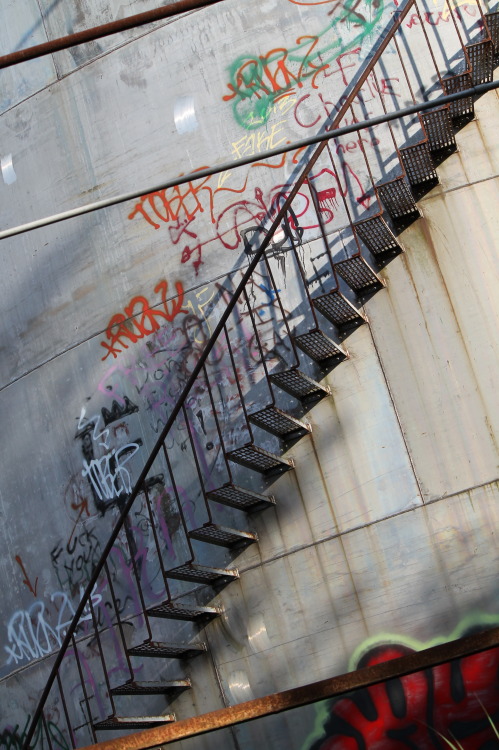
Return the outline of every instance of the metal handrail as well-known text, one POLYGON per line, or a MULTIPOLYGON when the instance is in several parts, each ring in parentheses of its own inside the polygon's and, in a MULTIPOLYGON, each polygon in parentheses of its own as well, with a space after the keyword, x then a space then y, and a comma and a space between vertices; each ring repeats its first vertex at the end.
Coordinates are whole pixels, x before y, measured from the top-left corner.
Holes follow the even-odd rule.
MULTIPOLYGON (((191 373, 128 498, 113 529, 78 605, 58 653, 25 737, 23 750, 28 749, 67 650, 74 638, 81 617, 84 611, 133 504, 142 489, 143 484, 198 377, 203 371, 209 356, 220 336, 224 331, 238 300, 256 269, 272 239, 274 233, 286 216, 292 202, 320 156, 326 147, 328 140, 323 140, 311 157, 272 221, 259 248, 253 256, 213 332, 191 373)), ((347 128, 338 128, 364 83, 409 11, 415 5, 415 0, 407 0, 403 8, 397 12, 392 25, 364 70, 359 77, 330 126, 328 138, 344 132, 350 132, 360 129, 362 125, 358 123, 347 128)), ((439 102, 453 101, 471 93, 467 91, 441 98, 421 106, 421 108, 438 106, 439 102)), ((493 87, 489 84, 473 87, 472 93, 478 94, 493 87)), ((271 218, 270 208, 260 225, 262 229, 271 218)), ((393 115, 392 119, 401 116, 398 112, 393 115)), ((374 122, 374 118, 368 122, 371 126, 374 122)), ((495 86, 499 86, 499 82, 495 82, 495 86)), ((196 177, 202 176, 197 172, 196 177)))
MULTIPOLYGON (((471 96, 478 96, 499 87, 499 80, 478 84, 467 89, 439 97, 433 100, 417 103, 395 111, 386 113, 342 127, 328 127, 327 131, 281 146, 228 162, 219 163, 211 167, 200 169, 155 185, 121 194, 97 201, 46 217, 0 231, 0 241, 30 231, 139 198, 145 195, 162 191, 209 177, 240 167, 255 163, 320 144, 322 148, 320 154, 330 140, 362 130, 452 103, 471 96)), ((364 75, 356 84, 352 96, 355 97, 365 81, 364 75)), ((341 120, 345 113, 342 107, 340 115, 334 120, 333 124, 341 120)), ((300 175, 298 182, 302 185, 307 175, 300 175)), ((349 97, 346 108, 350 107, 352 102, 349 97)), ((416 1, 411 0, 411 6, 416 1)))
POLYGON ((324 700, 332 699, 382 683, 433 668, 499 647, 499 627, 433 646, 386 661, 295 688, 254 699, 198 716, 181 720, 174 723, 81 748, 81 750, 145 750, 234 726, 305 706, 324 700))
POLYGON ((148 24, 221 2, 223 0, 178 0, 167 5, 120 19, 43 43, 0 56, 0 69, 5 68, 89 42, 148 24))

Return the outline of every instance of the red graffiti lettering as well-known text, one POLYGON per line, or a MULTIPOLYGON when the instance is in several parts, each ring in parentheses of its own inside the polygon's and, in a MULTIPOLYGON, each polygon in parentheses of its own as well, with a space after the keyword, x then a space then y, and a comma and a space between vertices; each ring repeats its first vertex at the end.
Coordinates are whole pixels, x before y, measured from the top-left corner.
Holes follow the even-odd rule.
POLYGON ((161 280, 154 289, 155 294, 161 293, 161 300, 163 307, 151 307, 146 297, 140 295, 132 298, 129 303, 124 309, 124 313, 119 313, 112 316, 106 329, 106 337, 110 342, 104 341, 100 343, 108 353, 101 359, 105 360, 111 353, 115 359, 121 351, 129 348, 129 344, 133 343, 158 331, 160 324, 157 319, 164 320, 171 323, 179 313, 188 313, 183 307, 184 303, 184 290, 181 282, 176 281, 176 291, 177 295, 173 300, 167 301, 168 282, 161 280))

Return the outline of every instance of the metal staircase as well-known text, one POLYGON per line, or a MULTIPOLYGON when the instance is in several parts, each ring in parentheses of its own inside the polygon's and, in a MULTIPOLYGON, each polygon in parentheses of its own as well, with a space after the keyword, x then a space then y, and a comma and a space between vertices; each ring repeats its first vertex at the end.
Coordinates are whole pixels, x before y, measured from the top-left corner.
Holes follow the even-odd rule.
MULTIPOLYGON (((385 132, 393 141, 393 157, 388 177, 378 174, 380 166, 369 160, 359 137, 360 157, 370 181, 369 199, 361 202, 339 191, 339 205, 347 221, 332 237, 313 176, 325 165, 338 174, 337 157, 326 142, 319 146, 288 195, 269 208, 268 226, 256 251, 247 246, 249 265, 182 393, 125 506, 69 628, 26 739, 27 747, 51 740, 45 715, 48 706, 58 705, 65 722, 67 744, 76 747, 101 740, 107 730, 145 729, 176 721, 170 705, 179 693, 192 688, 191 678, 177 675, 171 663, 186 663, 207 654, 201 630, 222 613, 219 604, 212 602, 222 587, 238 579, 238 571, 230 561, 245 546, 259 542, 256 534, 245 526, 253 514, 275 507, 277 501, 269 492, 270 484, 295 465, 286 452, 292 444, 310 434, 307 411, 332 394, 321 378, 349 357, 344 340, 368 320, 362 305, 386 285, 378 271, 403 251, 396 236, 420 215, 416 200, 438 183, 437 165, 456 150, 454 133, 474 116, 472 95, 442 106, 437 102, 408 123, 406 143, 399 143, 401 131, 385 121, 385 132), (143 583, 143 562, 137 555, 131 511, 139 496, 146 508, 155 548, 147 552, 158 560, 163 598, 152 603, 143 583), (299 190, 307 194, 316 217, 325 263, 318 290, 314 286, 303 248, 307 240, 299 231, 292 208, 299 190), (258 318, 259 299, 248 291, 254 272, 264 273, 271 291, 276 324, 283 330, 290 356, 270 357, 265 327, 258 318), (166 520, 152 497, 155 477, 162 476, 177 517, 176 539, 181 539, 182 561, 170 568, 166 560, 163 528, 166 520), (292 328, 286 309, 286 293, 279 277, 279 261, 284 258, 301 292, 300 324, 292 328), (122 586, 113 573, 113 551, 118 541, 131 570, 129 585, 141 612, 130 612, 122 602, 122 586), (106 706, 98 706, 86 679, 82 651, 91 642, 108 698, 106 706), (244 366, 248 343, 230 330, 230 319, 244 320, 251 334, 254 378, 250 378, 244 366), (195 512, 188 513, 180 490, 188 475, 195 512), (193 426, 198 409, 202 409, 206 441, 201 443, 193 426), (181 455, 169 447, 168 436, 175 431, 184 437, 181 455), (149 715, 134 715, 138 697, 151 699, 149 715), (219 459, 208 471, 206 442, 217 447, 219 459), (97 595, 107 602, 108 616, 104 622, 97 612, 97 595), (287 243, 273 246, 272 236, 282 229, 287 243), (117 662, 126 666, 127 678, 117 679, 117 662), (335 242, 344 248, 343 257, 335 256, 335 242), (225 508, 236 528, 227 525, 225 508)), ((451 12, 461 57, 455 56, 455 73, 436 71, 437 85, 423 92, 425 99, 460 92, 492 80, 494 62, 499 51, 499 13, 483 13, 475 41, 468 41, 451 12)), ((404 34, 403 22, 409 11, 422 15, 414 0, 394 15, 393 24, 355 84, 331 127, 336 129, 347 115, 350 119, 366 77, 375 76, 385 53, 398 54, 414 104, 418 103, 412 91, 406 60, 397 42, 404 34)), ((421 21, 429 65, 437 66, 431 38, 421 21)), ((383 97, 379 98, 385 114, 389 112, 383 97)))

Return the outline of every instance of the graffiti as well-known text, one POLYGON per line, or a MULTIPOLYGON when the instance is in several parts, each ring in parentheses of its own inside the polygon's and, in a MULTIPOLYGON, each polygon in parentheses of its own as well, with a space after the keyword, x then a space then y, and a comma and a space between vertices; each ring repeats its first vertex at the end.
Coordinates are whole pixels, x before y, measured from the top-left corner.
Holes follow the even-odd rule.
MULTIPOLYGON (((451 10, 444 1, 442 5, 442 10, 428 11, 421 15, 424 23, 433 26, 437 26, 441 23, 448 23, 453 16, 459 21, 463 21, 463 14, 473 18, 479 17, 479 11, 476 5, 472 5, 466 0, 451 0, 451 4, 454 6, 451 10)), ((415 13, 408 16, 405 26, 408 28, 421 25, 421 18, 419 14, 415 13)), ((482 28, 483 22, 480 16, 478 19, 478 25, 482 28)), ((436 7, 438 4, 437 0, 433 0, 436 7)))
POLYGON ((132 489, 130 472, 126 466, 137 452, 142 444, 141 437, 130 442, 128 426, 123 418, 137 412, 139 408, 125 395, 122 406, 114 399, 110 410, 103 406, 100 414, 87 419, 85 415, 85 408, 81 411, 75 438, 80 439, 83 459, 82 477, 87 478, 97 510, 102 514, 110 507, 120 501, 124 501, 132 489), (95 455, 96 447, 99 452, 106 451, 101 455, 95 455), (112 447, 110 443, 111 438, 116 445, 112 447), (99 426, 102 418, 104 429, 99 426), (110 424, 114 424, 113 429, 109 429, 110 424))
POLYGON ((178 314, 186 312, 183 308, 184 292, 182 282, 176 282, 177 297, 170 301, 170 308, 166 297, 169 283, 162 279, 154 289, 154 293, 161 293, 162 309, 151 307, 146 297, 140 295, 132 298, 129 303, 124 309, 124 313, 119 313, 111 317, 106 330, 106 337, 112 343, 100 342, 107 352, 101 359, 105 360, 111 353, 115 359, 123 349, 129 349, 129 343, 135 343, 140 339, 150 336, 158 330, 160 326, 157 320, 159 317, 162 321, 173 322, 178 314))
MULTIPOLYGON (((98 392, 113 404, 114 417, 119 418, 132 402, 122 394, 133 391, 133 400, 139 403, 153 431, 158 432, 162 429, 200 354, 211 332, 212 318, 217 319, 217 309, 222 309, 233 296, 232 284, 204 286, 184 298, 185 315, 176 319, 173 325, 162 327, 140 345, 126 364, 113 364, 98 383, 98 392)), ((227 327, 234 345, 242 352, 244 363, 239 376, 242 387, 254 382, 254 372, 259 360, 255 332, 247 311, 241 310, 239 316, 232 318, 227 327)), ((95 415, 91 425, 83 420, 77 435, 84 443, 87 465, 95 458, 109 452, 111 446, 109 437, 104 433, 103 420, 95 415)), ((207 364, 207 369, 215 378, 220 387, 228 389, 237 382, 228 358, 223 338, 215 346, 207 364)), ((279 312, 276 298, 270 299, 270 283, 267 277, 254 273, 255 292, 259 297, 254 309, 260 325, 279 312)), ((291 247, 291 238, 298 243, 301 235, 297 217, 291 211, 288 232, 284 236, 287 247, 291 247)), ((94 489, 94 504, 103 512, 107 509, 94 489)), ((269 353, 277 349, 282 352, 282 342, 277 340, 270 347, 269 353)), ((123 444, 131 442, 127 435, 123 435, 123 444)), ((175 430, 171 435, 171 440, 178 440, 175 430)), ((274 335, 269 329, 269 337, 274 335)))
POLYGON ((131 477, 124 465, 136 454, 140 447, 138 443, 130 443, 118 449, 114 449, 99 459, 93 458, 88 462, 84 461, 82 476, 90 478, 92 489, 101 501, 109 501, 131 492, 131 477))
MULTIPOLYGON (((296 5, 309 7, 334 3, 334 7, 328 11, 328 15, 332 15, 339 9, 346 6, 343 6, 342 0, 287 0, 296 5)), ((366 17, 355 9, 361 5, 362 5, 362 0, 355 0, 355 4, 347 7, 349 12, 346 17, 342 18, 341 22, 351 21, 355 23, 356 19, 364 23, 366 22, 366 17)), ((396 0, 395 2, 396 6, 398 4, 396 0)))
MULTIPOLYGON (((42 730, 42 724, 39 722, 32 739, 32 746, 44 750, 45 746, 49 750, 53 750, 56 748, 61 748, 61 750, 70 750, 71 745, 55 721, 51 717, 46 715, 45 720, 45 726, 42 730)), ((26 736, 31 720, 31 715, 27 715, 22 730, 19 724, 7 726, 0 732, 0 750, 23 750, 26 736)))
MULTIPOLYGON (((246 156, 252 156, 267 150, 277 148, 284 143, 289 142, 286 136, 277 139, 277 136, 282 133, 283 126, 286 121, 282 120, 273 124, 268 132, 246 134, 236 141, 232 142, 232 155, 235 160, 240 159, 246 156)), ((293 103, 291 100, 290 104, 292 107, 293 103)))
MULTIPOLYGON (((130 220, 140 213, 156 230, 160 226, 145 210, 145 203, 149 206, 153 214, 163 222, 176 221, 184 219, 189 221, 193 219, 196 214, 204 211, 199 195, 206 190, 211 194, 211 190, 205 186, 210 180, 209 175, 199 183, 189 182, 184 185, 176 186, 142 196, 139 202, 128 216, 130 220)), ((208 168, 204 166, 195 171, 208 168)))
POLYGON ((310 79, 312 89, 318 88, 317 79, 320 73, 325 75, 332 61, 348 51, 358 47, 367 36, 372 33, 382 16, 384 6, 382 0, 368 0, 363 6, 369 19, 358 13, 359 0, 345 0, 336 17, 317 35, 299 37, 292 48, 275 48, 262 55, 249 56, 243 55, 237 58, 229 69, 230 81, 226 84, 230 92, 222 97, 224 101, 231 102, 234 118, 239 125, 249 130, 259 128, 268 121, 274 104, 281 97, 298 88, 302 88, 305 80, 310 79), (347 24, 354 27, 361 27, 361 30, 350 39, 343 39, 341 24, 347 24))
MULTIPOLYGON (((139 216, 157 231, 161 226, 161 222, 168 225, 169 234, 172 244, 179 247, 181 263, 185 264, 191 261, 196 274, 203 262, 202 257, 202 247, 217 238, 225 244, 223 236, 218 227, 219 221, 218 211, 215 207, 215 200, 217 195, 236 194, 243 194, 247 184, 247 177, 239 188, 219 186, 215 188, 207 184, 213 178, 208 177, 197 187, 191 182, 189 191, 196 194, 196 204, 186 209, 184 201, 175 206, 175 211, 171 207, 173 200, 178 199, 177 192, 182 188, 178 187, 170 189, 170 194, 166 191, 144 195, 128 217, 129 221, 139 216), (197 232, 192 225, 199 214, 208 214, 212 224, 217 224, 217 231, 214 235, 201 242, 197 232), (157 207, 159 199, 164 203, 164 210, 160 211, 157 207)), ((122 332, 124 339, 129 339, 131 332, 133 342, 142 337, 133 338, 137 334, 126 329, 122 332)), ((181 292, 178 288, 179 296, 175 314, 182 312, 182 299, 181 292)), ((121 325, 123 321, 118 317, 113 324, 121 325)), ((150 326, 148 336, 152 333, 150 326)), ((261 164, 256 166, 271 166, 261 164)), ((109 350, 109 345, 103 344, 109 350)), ((184 200, 187 193, 183 193, 184 200)), ((115 356, 114 352, 107 351, 115 356)))
MULTIPOLYGON (((296 123, 301 127, 307 129, 320 126, 332 120, 335 114, 339 113, 346 100, 346 96, 342 96, 333 101, 324 98, 323 93, 314 91, 304 94, 296 100, 293 112, 296 123)), ((388 77, 377 80, 370 74, 352 103, 351 116, 342 118, 342 126, 347 126, 355 124, 376 114, 369 105, 375 100, 385 97, 400 97, 401 95, 397 90, 400 84, 400 79, 395 77, 388 77)), ((350 67, 354 68, 358 67, 354 62, 347 65, 342 65, 340 70, 346 86, 348 82, 344 73, 350 67)), ((359 136, 367 146, 375 146, 379 143, 376 138, 372 143, 363 131, 359 136)), ((340 146, 336 148, 336 153, 344 153, 345 149, 340 146)), ((360 48, 345 56, 359 55, 360 48)), ((350 147, 348 151, 355 150, 356 147, 350 147)), ((358 139, 352 142, 358 144, 358 139)), ((326 125, 326 129, 330 126, 326 125)))
MULTIPOLYGON (((414 750, 442 750, 448 747, 450 741, 459 742, 465 750, 488 750, 497 747, 497 736, 489 721, 487 713, 495 724, 499 726, 499 647, 363 689, 332 702, 318 739, 309 746, 310 750, 402 750, 406 748, 414 750)), ((373 644, 358 650, 354 668, 360 669, 401 657, 434 644, 423 644, 405 639, 392 638, 390 642, 373 644)), ((461 626, 459 635, 464 636, 470 632, 461 626)), ((471 630, 476 631, 476 624, 471 630)))
POLYGON ((134 510, 126 528, 119 536, 112 552, 111 558, 115 577, 123 591, 127 591, 131 604, 133 614, 140 617, 142 612, 141 599, 138 592, 135 571, 140 579, 141 595, 150 605, 164 599, 164 586, 161 570, 160 556, 171 565, 176 561, 176 555, 173 544, 173 537, 180 524, 180 517, 176 508, 171 500, 171 496, 163 485, 158 494, 151 498, 151 511, 155 521, 156 535, 155 535, 145 503, 141 504, 134 510), (169 514, 164 519, 160 513, 165 504, 169 514))
MULTIPOLYGON (((65 592, 60 591, 53 593, 50 600, 54 605, 56 613, 56 624, 52 626, 49 622, 52 614, 42 600, 35 601, 28 610, 17 610, 9 620, 7 627, 7 640, 9 645, 5 645, 4 648, 8 656, 7 665, 12 663, 16 665, 42 657, 51 653, 62 645, 62 640, 70 624, 75 612, 72 602, 65 592)), ((102 596, 94 590, 92 597, 92 605, 96 607, 102 602, 102 596)), ((82 617, 82 621, 91 619, 90 607, 82 617)))
POLYGON ((52 549, 50 554, 53 567, 61 589, 68 589, 73 595, 88 582, 100 557, 101 549, 100 541, 92 530, 84 529, 81 533, 77 534, 72 533, 64 548, 60 543, 52 549))
POLYGON ((36 598, 37 593, 38 577, 37 577, 33 586, 25 569, 22 559, 19 555, 16 555, 15 558, 16 563, 19 565, 24 576, 23 582, 28 588, 35 598, 36 598))

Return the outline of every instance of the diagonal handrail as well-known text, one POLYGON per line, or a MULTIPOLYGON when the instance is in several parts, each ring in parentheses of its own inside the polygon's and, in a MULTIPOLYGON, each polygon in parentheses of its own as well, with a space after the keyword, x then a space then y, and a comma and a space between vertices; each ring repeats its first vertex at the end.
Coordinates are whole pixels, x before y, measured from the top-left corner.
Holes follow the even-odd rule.
MULTIPOLYGON (((275 232, 285 217, 293 201, 327 144, 328 140, 321 142, 311 157, 275 216, 259 248, 255 253, 190 375, 128 498, 113 529, 78 605, 60 648, 32 719, 23 744, 23 750, 28 750, 45 705, 67 650, 73 639, 81 617, 84 611, 133 504, 140 492, 143 484, 190 392, 195 383, 220 335, 223 331, 241 295, 263 256, 275 232)), ((336 136, 340 124, 364 83, 409 11, 415 5, 415 0, 407 0, 403 8, 397 11, 392 25, 356 82, 329 128, 328 136, 332 138, 336 136)), ((271 207, 259 226, 262 228, 271 215, 271 207)), ((348 128, 350 131, 362 129, 362 122, 348 128)), ((430 106, 436 106, 440 100, 434 100, 430 106)), ((459 98, 462 93, 448 98, 459 98)), ((198 175, 193 174, 193 179, 198 175)))

